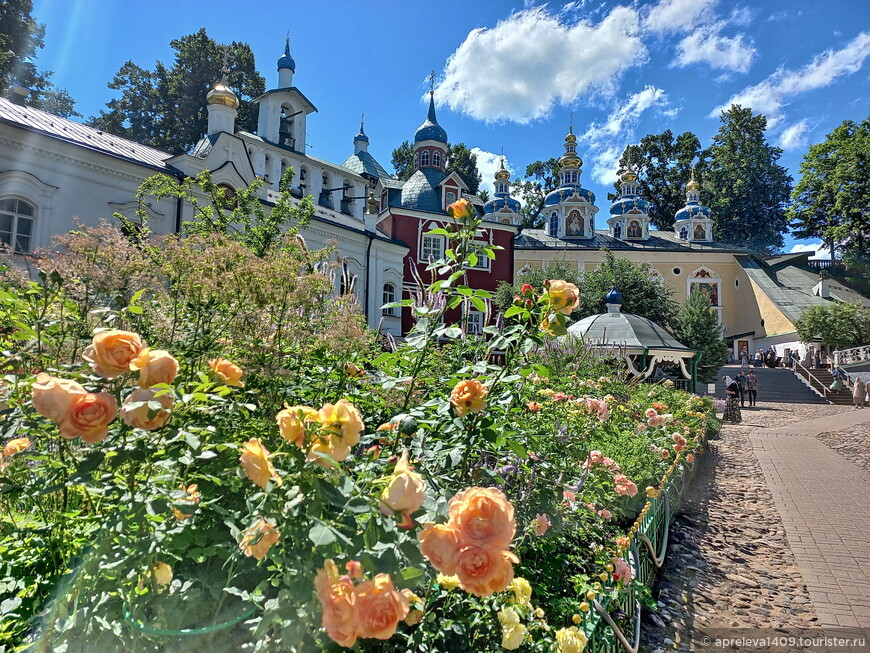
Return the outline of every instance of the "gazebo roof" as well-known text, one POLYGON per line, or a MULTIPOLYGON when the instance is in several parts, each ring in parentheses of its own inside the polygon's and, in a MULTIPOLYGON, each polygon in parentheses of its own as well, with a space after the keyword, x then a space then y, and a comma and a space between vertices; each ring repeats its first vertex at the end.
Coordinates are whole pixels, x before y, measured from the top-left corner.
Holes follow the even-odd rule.
POLYGON ((633 353, 640 353, 645 349, 659 351, 690 353, 696 351, 681 344, 663 328, 646 318, 616 311, 589 316, 568 327, 568 333, 576 337, 581 337, 588 343, 595 345, 626 348, 633 353))

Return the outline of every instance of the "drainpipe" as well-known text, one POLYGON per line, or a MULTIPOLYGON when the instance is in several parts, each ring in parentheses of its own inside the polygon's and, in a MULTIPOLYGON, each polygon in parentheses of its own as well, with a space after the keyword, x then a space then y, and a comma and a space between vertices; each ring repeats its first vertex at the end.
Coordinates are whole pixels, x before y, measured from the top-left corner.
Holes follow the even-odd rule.
MULTIPOLYGON (((182 219, 183 209, 182 211, 183 205, 182 199, 179 195, 176 200, 175 230, 175 234, 181 234, 181 229, 182 219)), ((179 184, 183 183, 184 178, 185 180, 185 175, 181 174, 176 174, 179 184)))
POLYGON ((648 347, 644 347, 640 363, 641 363, 640 367, 638 371, 642 374, 646 369, 647 365, 647 361, 649 349, 648 347))
POLYGON ((370 299, 371 283, 371 250, 374 238, 376 227, 376 209, 377 201, 374 197, 374 189, 370 187, 367 202, 367 211, 364 217, 365 231, 368 238, 368 242, 366 250, 365 263, 366 268, 365 309, 366 321, 370 326, 370 307, 369 303, 370 299))

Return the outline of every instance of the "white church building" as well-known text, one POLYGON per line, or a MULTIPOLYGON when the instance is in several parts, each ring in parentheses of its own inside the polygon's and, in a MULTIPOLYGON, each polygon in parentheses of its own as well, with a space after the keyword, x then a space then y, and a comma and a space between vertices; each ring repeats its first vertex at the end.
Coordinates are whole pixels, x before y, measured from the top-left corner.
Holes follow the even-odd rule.
MULTIPOLYGON (((181 179, 209 169, 215 182, 231 189, 243 188, 258 178, 265 180, 260 199, 268 206, 274 204, 283 172, 291 165, 295 171, 293 196, 313 195, 316 206, 315 217, 300 231, 311 249, 333 244, 337 255, 357 279, 355 290, 370 327, 401 335, 400 318, 380 309, 391 290, 402 286, 403 260, 410 249, 375 226, 376 216, 366 214, 366 199, 372 179, 371 170, 389 176, 367 152, 368 139, 361 128, 354 140, 354 153, 342 166, 306 154, 304 147, 308 116, 318 110, 293 84, 295 63, 290 55, 289 41, 278 63, 278 85, 255 100, 259 107, 258 134, 236 131, 235 122, 239 100, 223 79, 208 93, 208 133, 190 153, 175 156, 0 97, 0 238, 21 255, 51 247, 53 237, 76 228, 76 222, 94 226, 116 212, 135 219, 137 187, 148 177, 160 172, 181 179)), ((180 231, 192 208, 174 199, 154 200, 148 208, 150 229, 161 235, 180 231)))

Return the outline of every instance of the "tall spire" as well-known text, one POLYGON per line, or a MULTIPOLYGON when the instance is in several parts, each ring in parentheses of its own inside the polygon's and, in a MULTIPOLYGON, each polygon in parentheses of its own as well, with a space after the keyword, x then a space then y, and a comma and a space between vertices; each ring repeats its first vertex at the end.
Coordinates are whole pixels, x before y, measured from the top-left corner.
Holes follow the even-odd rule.
POLYGON ((295 62, 290 53, 290 36, 286 36, 284 52, 277 62, 277 67, 279 80, 278 83, 279 88, 286 88, 292 86, 292 79, 295 72, 295 62))
POLYGON ((356 154, 362 151, 367 151, 369 140, 368 136, 364 133, 364 113, 362 113, 360 119, 360 126, 359 133, 355 136, 353 141, 355 153, 356 154))
POLYGON ((430 99, 427 117, 426 121, 419 127, 415 134, 415 143, 425 140, 432 140, 447 144, 447 132, 438 124, 434 101, 434 90, 430 88, 430 99))
POLYGON ((576 154, 576 148, 577 138, 573 131, 573 112, 571 112, 571 116, 569 124, 569 130, 564 142, 565 154, 559 160, 560 167, 562 171, 569 170, 577 170, 578 176, 583 163, 582 159, 576 154))

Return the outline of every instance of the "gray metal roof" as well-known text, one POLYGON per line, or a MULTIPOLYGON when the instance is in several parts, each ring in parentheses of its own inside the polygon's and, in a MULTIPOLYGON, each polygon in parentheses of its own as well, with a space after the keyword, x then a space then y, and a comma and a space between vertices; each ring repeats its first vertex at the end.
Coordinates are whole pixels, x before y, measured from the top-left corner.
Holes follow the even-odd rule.
POLYGON ((405 182, 394 178, 391 176, 389 177, 384 177, 380 178, 380 182, 382 183, 385 188, 392 189, 401 189, 405 182))
POLYGON ((17 105, 4 98, 0 98, 0 122, 14 125, 50 137, 136 163, 158 169, 175 171, 164 162, 174 157, 173 155, 105 132, 31 107, 17 105))
POLYGON ((541 229, 525 229, 514 238, 514 250, 530 249, 595 250, 606 248, 616 251, 655 251, 710 252, 750 254, 749 250, 725 243, 709 242, 704 243, 683 241, 670 231, 650 231, 649 240, 626 240, 613 238, 607 230, 598 230, 592 239, 562 239, 551 236, 541 229))
POLYGON ((365 174, 378 178, 392 177, 377 161, 372 155, 365 151, 361 151, 348 157, 342 164, 342 166, 351 170, 360 175, 365 174))
POLYGON ((570 335, 583 338, 586 342, 608 346, 618 346, 633 350, 651 349, 684 352, 695 351, 680 343, 663 328, 650 320, 636 315, 619 312, 599 314, 587 317, 571 325, 568 329, 570 335))
MULTIPOLYGON (((836 300, 846 302, 855 302, 870 307, 870 300, 833 279, 829 279, 830 299, 821 298, 813 294, 813 289, 819 282, 818 273, 797 266, 789 262, 771 265, 752 257, 742 257, 737 260, 750 278, 793 324, 805 310, 813 306, 825 306, 836 300)), ((773 263, 779 262, 773 257, 773 263)))
POLYGON ((445 172, 437 168, 423 168, 416 171, 403 185, 401 203, 402 207, 416 210, 432 212, 442 212, 441 192, 437 191, 437 187, 446 177, 445 172))

